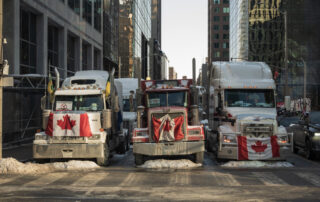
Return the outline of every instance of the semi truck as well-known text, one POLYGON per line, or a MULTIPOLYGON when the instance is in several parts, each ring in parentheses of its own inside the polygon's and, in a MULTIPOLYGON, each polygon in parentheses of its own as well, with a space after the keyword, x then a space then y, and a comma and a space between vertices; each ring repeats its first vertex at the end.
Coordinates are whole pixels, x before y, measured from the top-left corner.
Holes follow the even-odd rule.
POLYGON ((265 62, 213 62, 210 74, 210 83, 208 91, 209 95, 209 126, 205 132, 206 136, 206 150, 215 152, 217 159, 254 160, 276 160, 285 159, 286 155, 291 152, 292 142, 292 136, 288 134, 285 128, 277 123, 276 98, 276 87, 270 67, 265 62))
POLYGON ((198 92, 196 86, 192 86, 192 79, 183 79, 181 80, 151 80, 141 81, 140 87, 137 94, 137 128, 134 129, 132 138, 133 146, 133 152, 135 159, 135 165, 142 165, 148 157, 171 156, 180 156, 185 155, 192 156, 194 161, 202 164, 204 151, 204 132, 202 127, 199 123, 198 100, 198 92))
POLYGON ((42 101, 41 107, 43 112, 42 121, 42 131, 35 134, 35 138, 33 144, 33 157, 35 160, 48 159, 95 159, 99 165, 108 165, 111 156, 111 152, 116 151, 120 153, 125 153, 128 148, 129 137, 127 131, 122 128, 122 100, 122 90, 121 83, 113 80, 114 70, 110 74, 105 71, 92 70, 88 71, 82 71, 76 72, 74 76, 66 78, 63 82, 61 88, 59 85, 59 73, 57 72, 56 90, 54 92, 51 99, 52 104, 48 109, 45 97, 42 101))

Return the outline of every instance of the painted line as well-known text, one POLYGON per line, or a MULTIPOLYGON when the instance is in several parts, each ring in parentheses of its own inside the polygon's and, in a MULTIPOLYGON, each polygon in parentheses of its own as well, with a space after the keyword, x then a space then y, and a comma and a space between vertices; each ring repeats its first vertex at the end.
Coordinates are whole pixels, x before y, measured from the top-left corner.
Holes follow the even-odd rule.
POLYGON ((90 173, 82 177, 73 183, 72 184, 71 186, 94 186, 100 181, 108 177, 109 173, 90 173))
POLYGON ((20 177, 22 176, 18 176, 12 177, 11 176, 8 178, 0 178, 0 185, 3 184, 14 181, 15 180, 20 177))
POLYGON ((137 177, 137 174, 135 173, 129 173, 129 174, 122 182, 119 186, 130 186, 134 184, 132 183, 138 183, 136 182, 142 180, 140 179, 142 176, 137 177))
POLYGON ((284 186, 289 184, 287 183, 280 178, 278 177, 274 174, 270 172, 252 172, 252 174, 267 186, 284 186))
POLYGON ((218 185, 219 186, 243 186, 230 174, 219 172, 215 172, 217 171, 213 172, 212 171, 212 175, 214 178, 214 183, 218 185))
POLYGON ((177 173, 170 175, 169 181, 169 185, 189 185, 190 183, 190 174, 189 172, 185 172, 183 173, 177 173))
POLYGON ((23 186, 43 186, 48 185, 60 179, 64 178, 69 174, 67 173, 50 173, 39 177, 39 178, 30 182, 24 184, 23 186))
POLYGON ((318 175, 311 173, 305 173, 299 172, 294 174, 298 175, 301 179, 302 178, 312 184, 316 186, 320 187, 320 177, 318 175))

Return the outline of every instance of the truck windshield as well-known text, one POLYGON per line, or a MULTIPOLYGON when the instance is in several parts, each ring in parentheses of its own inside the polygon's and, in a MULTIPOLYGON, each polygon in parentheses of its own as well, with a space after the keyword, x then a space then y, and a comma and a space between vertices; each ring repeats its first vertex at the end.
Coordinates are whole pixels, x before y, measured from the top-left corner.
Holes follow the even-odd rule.
POLYGON ((263 90, 257 89, 252 90, 242 89, 228 89, 230 90, 225 90, 225 102, 227 107, 254 107, 271 108, 275 107, 274 98, 274 93, 272 89, 261 89, 263 90))
POLYGON ((149 109, 150 108, 154 107, 171 106, 182 106, 186 107, 187 105, 187 99, 186 92, 182 91, 184 92, 162 92, 164 93, 156 92, 148 93, 147 101, 149 109))
POLYGON ((64 96, 60 95, 55 97, 55 102, 54 106, 56 111, 102 111, 104 107, 102 95, 84 95, 64 96))

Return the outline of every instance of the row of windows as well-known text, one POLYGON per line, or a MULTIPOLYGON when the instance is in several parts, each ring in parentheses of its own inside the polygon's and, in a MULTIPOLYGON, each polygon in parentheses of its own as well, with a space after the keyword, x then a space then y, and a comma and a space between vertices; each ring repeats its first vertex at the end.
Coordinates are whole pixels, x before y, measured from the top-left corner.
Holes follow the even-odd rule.
MULTIPOLYGON (((220 29, 220 26, 218 25, 213 25, 213 29, 216 30, 216 31, 220 29)), ((222 28, 224 30, 229 30, 229 25, 223 25, 222 28)))
MULTIPOLYGON (((229 13, 230 11, 229 7, 225 7, 222 9, 223 13, 229 13)), ((215 7, 214 9, 214 13, 220 13, 220 7, 215 7)))
MULTIPOLYGON (((229 39, 229 34, 222 34, 222 39, 226 40, 229 39)), ((220 34, 216 33, 215 35, 214 33, 214 39, 220 39, 220 34)))
MULTIPOLYGON (((37 73, 36 69, 37 63, 37 48, 36 15, 30 12, 24 10, 20 10, 20 74, 24 74, 37 73)), ((59 66, 59 30, 57 26, 48 25, 48 64, 55 66, 59 66)), ((76 52, 75 49, 76 42, 76 38, 68 34, 67 43, 67 66, 68 76, 73 74, 77 69, 75 67, 75 56, 76 52)), ((82 51, 82 61, 83 69, 88 69, 89 44, 83 42, 82 51)), ((93 55, 94 63, 94 69, 99 69, 99 59, 101 55, 98 49, 94 48, 94 57, 93 55)))
MULTIPOLYGON (((229 16, 222 16, 223 22, 229 22, 229 16)), ((220 20, 220 16, 214 16, 213 18, 214 22, 219 22, 220 20)))
POLYGON ((229 4, 229 0, 221 0, 223 1, 219 0, 213 0, 213 3, 216 4, 221 4, 219 3, 223 2, 223 4, 229 4))
MULTIPOLYGON (((101 6, 102 0, 83 0, 82 7, 83 10, 82 15, 83 19, 89 23, 90 24, 92 24, 92 10, 93 8, 94 27, 96 29, 99 31, 101 31, 101 25, 102 19, 101 21, 102 8, 101 6)), ((80 15, 80 0, 68 0, 68 5, 76 14, 80 15)))
MULTIPOLYGON (((219 51, 214 51, 213 55, 216 59, 217 58, 221 57, 221 52, 219 51)), ((229 51, 222 51, 222 57, 225 58, 229 58, 229 51)))
MULTIPOLYGON (((222 48, 227 49, 225 48, 229 48, 229 43, 227 42, 223 42, 222 44, 222 48)), ((214 43, 214 48, 220 48, 220 43, 216 42, 218 43, 214 43)))

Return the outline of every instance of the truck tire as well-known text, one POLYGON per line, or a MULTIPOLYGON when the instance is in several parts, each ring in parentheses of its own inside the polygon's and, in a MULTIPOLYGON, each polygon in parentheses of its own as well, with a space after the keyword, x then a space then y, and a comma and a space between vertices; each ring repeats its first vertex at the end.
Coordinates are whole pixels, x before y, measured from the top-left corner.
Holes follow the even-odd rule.
POLYGON ((138 166, 144 164, 145 160, 144 159, 144 155, 140 154, 134 154, 135 160, 135 164, 138 166))
POLYGON ((120 154, 125 154, 127 150, 127 140, 126 139, 122 142, 121 142, 117 149, 117 152, 120 154))
POLYGON ((105 144, 104 147, 104 157, 101 158, 97 158, 96 160, 98 165, 103 166, 108 166, 110 162, 109 163, 110 157, 110 153, 109 148, 107 144, 105 144))
POLYGON ((199 163, 197 164, 201 163, 202 165, 204 157, 204 152, 199 152, 195 154, 195 163, 199 163))
POLYGON ((293 142, 293 153, 297 154, 299 151, 299 149, 296 145, 294 141, 293 142))

